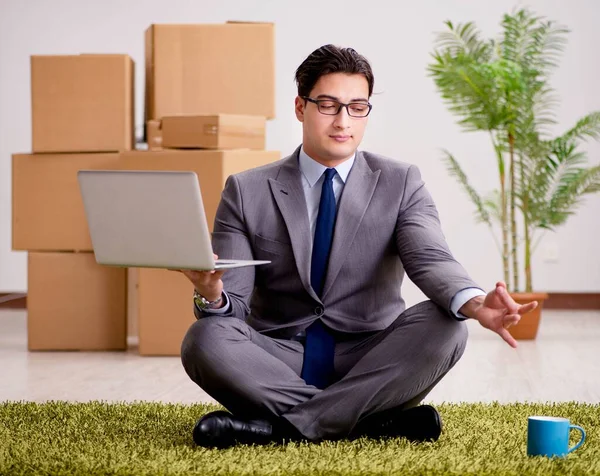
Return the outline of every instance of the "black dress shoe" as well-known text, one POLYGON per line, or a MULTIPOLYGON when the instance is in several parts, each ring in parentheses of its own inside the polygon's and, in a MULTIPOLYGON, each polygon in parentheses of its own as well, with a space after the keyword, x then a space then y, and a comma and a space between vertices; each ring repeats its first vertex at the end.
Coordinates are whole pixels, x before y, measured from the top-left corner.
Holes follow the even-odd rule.
POLYGON ((366 418, 357 424, 351 435, 352 438, 357 438, 363 436, 374 438, 391 437, 403 437, 413 442, 437 441, 441 433, 443 425, 441 417, 436 409, 429 405, 422 405, 408 409, 394 408, 377 413, 366 418))
POLYGON ((227 448, 237 444, 253 444, 264 445, 273 442, 275 438, 272 424, 265 420, 244 420, 224 411, 216 411, 207 414, 200 418, 196 424, 193 431, 193 439, 196 444, 203 447, 214 448, 227 448))

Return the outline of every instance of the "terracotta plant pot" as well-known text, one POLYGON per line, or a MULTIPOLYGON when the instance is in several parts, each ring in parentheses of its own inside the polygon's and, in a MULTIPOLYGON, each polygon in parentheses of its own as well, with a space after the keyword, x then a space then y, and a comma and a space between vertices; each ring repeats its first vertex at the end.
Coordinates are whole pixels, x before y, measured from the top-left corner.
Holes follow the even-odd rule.
POLYGON ((541 317, 541 313, 544 300, 548 299, 548 293, 511 293, 511 297, 519 304, 525 304, 532 301, 537 301, 538 305, 534 310, 522 316, 520 322, 515 326, 510 327, 508 330, 513 337, 518 340, 531 340, 536 338, 541 317))

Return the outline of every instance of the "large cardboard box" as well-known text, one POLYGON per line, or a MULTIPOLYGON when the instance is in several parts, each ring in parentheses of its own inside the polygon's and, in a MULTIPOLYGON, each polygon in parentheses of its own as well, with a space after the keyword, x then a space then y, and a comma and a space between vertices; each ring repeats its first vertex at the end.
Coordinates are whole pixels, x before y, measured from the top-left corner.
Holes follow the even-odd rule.
POLYGON ((185 114, 239 114, 263 116, 269 118, 275 117, 275 44, 274 24, 266 23, 230 23, 223 24, 154 24, 147 29, 145 34, 146 86, 146 120, 157 119, 170 115, 185 114))
POLYGON ((229 175, 277 160, 280 156, 279 152, 242 150, 222 151, 195 150, 191 151, 167 150, 161 151, 131 151, 120 154, 53 154, 42 157, 38 155, 18 154, 13 156, 12 185, 12 249, 32 251, 59 251, 66 250, 93 251, 76 172, 82 169, 139 170, 192 170, 198 174, 207 218, 211 230, 224 182, 229 175))
POLYGON ((12 250, 47 251, 75 250, 84 251, 92 251, 92 246, 77 178, 77 171, 83 169, 111 169, 116 167, 119 160, 119 153, 105 154, 51 154, 42 156, 34 154, 17 154, 12 157, 12 250))
POLYGON ((28 276, 27 317, 28 349, 33 350, 126 350, 126 269, 101 266, 96 263, 93 253, 81 253, 60 252, 56 253, 28 253, 28 276))
POLYGON ((266 118, 259 116, 218 114, 214 115, 183 115, 163 117, 161 121, 162 141, 162 147, 167 148, 235 149, 244 148, 260 150, 265 149, 265 140, 266 118))
MULTIPOLYGON (((130 323, 130 330, 138 329, 139 353, 143 355, 179 355, 181 343, 186 331, 194 321, 192 298, 193 286, 181 273, 160 269, 137 268, 129 270, 128 301, 128 319, 130 323)), ((278 160, 281 153, 270 151, 251 151, 247 150, 217 151, 195 150, 190 151, 165 150, 150 152, 134 151, 123 153, 119 166, 124 169, 133 170, 194 170, 198 175, 209 228, 212 232, 217 207, 225 181, 229 175, 278 160)))
POLYGON ((195 320, 193 309, 193 285, 182 273, 162 269, 132 268, 128 270, 128 320, 137 328, 138 338, 138 350, 140 355, 160 355, 175 356, 180 355, 181 344, 186 331, 195 320))
POLYGON ((37 153, 44 152, 102 152, 130 150, 134 147, 134 63, 128 55, 116 55, 84 54, 65 56, 31 56, 32 151, 37 153))

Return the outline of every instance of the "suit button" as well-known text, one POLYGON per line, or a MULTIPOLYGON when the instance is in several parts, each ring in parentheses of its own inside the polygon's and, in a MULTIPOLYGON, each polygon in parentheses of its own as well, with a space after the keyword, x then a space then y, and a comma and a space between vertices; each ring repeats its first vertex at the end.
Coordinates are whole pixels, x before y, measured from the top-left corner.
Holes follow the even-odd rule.
POLYGON ((319 306, 317 306, 314 311, 315 315, 319 316, 319 317, 323 315, 324 314, 324 310, 323 307, 319 306))

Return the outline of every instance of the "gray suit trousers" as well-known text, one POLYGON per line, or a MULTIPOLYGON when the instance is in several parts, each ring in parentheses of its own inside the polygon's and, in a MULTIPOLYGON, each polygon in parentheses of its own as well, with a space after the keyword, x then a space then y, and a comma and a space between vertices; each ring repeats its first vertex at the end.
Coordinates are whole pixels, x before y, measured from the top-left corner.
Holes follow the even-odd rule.
POLYGON ((191 326, 183 340, 181 356, 183 365, 190 378, 211 396, 234 414, 248 418, 266 418, 283 417, 308 438, 313 440, 342 438, 348 436, 357 423, 372 414, 398 406, 410 407, 418 404, 456 363, 462 355, 466 346, 467 330, 465 323, 455 319, 445 310, 430 301, 425 301, 406 310, 386 329, 365 334, 340 336, 336 343, 334 364, 336 376, 335 383, 322 390, 308 384, 300 377, 303 360, 303 343, 293 340, 277 339, 261 334, 238 318, 214 316, 200 319, 191 326))

